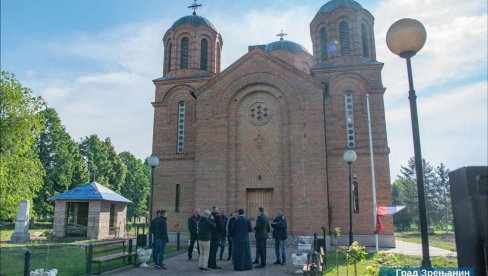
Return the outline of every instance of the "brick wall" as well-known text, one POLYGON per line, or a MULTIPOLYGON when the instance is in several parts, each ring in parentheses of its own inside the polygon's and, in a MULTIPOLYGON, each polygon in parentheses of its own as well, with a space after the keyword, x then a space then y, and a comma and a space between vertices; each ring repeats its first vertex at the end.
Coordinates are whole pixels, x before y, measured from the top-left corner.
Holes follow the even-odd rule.
MULTIPOLYGON (((304 58, 285 53, 266 54, 260 49, 251 50, 221 73, 210 77, 188 77, 196 72, 182 71, 171 73, 169 77, 186 77, 155 80, 153 153, 161 157, 161 163, 155 170, 154 203, 153 213, 160 209, 168 210, 168 231, 186 231, 186 221, 194 208, 208 209, 215 205, 228 211, 246 207, 246 194, 249 188, 273 189, 273 208, 283 208, 289 224, 289 233, 296 235, 308 235, 321 232, 321 227, 341 227, 344 233, 349 228, 348 185, 348 168, 342 156, 347 147, 345 104, 344 92, 349 91, 353 93, 357 159, 353 166, 353 174, 359 186, 359 212, 353 215, 353 227, 355 235, 364 242, 370 242, 374 230, 371 184, 370 157, 366 105, 366 94, 370 95, 377 198, 378 204, 388 204, 392 201, 388 161, 389 149, 387 141, 383 97, 385 90, 381 81, 381 71, 383 64, 376 62, 372 31, 374 18, 367 10, 356 11, 350 22, 351 55, 346 57, 338 56, 332 57, 328 66, 321 66, 315 57, 312 71, 303 70, 304 58), (185 154, 176 154, 178 104, 181 100, 186 103, 185 154), (264 125, 255 125, 249 113, 254 102, 263 102, 271 110, 272 120, 264 125), (361 26, 367 24, 371 46, 369 57, 363 57, 361 45, 354 46, 361 37, 361 26), (181 184, 180 212, 175 212, 176 184, 181 184), (324 82, 329 84, 329 91, 324 100, 324 82), (196 94, 197 100, 190 95, 190 90, 196 94)), ((327 18, 320 14, 310 25, 315 54, 319 45, 316 30, 322 26, 328 26, 330 38, 337 38, 338 32, 335 28, 344 12, 342 11, 327 18)), ((385 245, 394 245, 392 219, 384 219, 385 229, 380 240, 385 245)), ((191 35, 198 34, 199 29, 190 29, 191 35)), ((193 45, 193 56, 198 53, 193 45)), ((268 210, 268 216, 273 217, 272 211, 268 210)))

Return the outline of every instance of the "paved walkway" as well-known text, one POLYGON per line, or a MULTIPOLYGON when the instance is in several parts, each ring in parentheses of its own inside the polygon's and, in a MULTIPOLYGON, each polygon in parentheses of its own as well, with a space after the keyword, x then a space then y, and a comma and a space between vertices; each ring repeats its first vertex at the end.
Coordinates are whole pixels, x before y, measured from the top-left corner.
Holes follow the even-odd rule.
MULTIPOLYGON (((392 253, 396 253, 414 256, 422 256, 422 249, 421 244, 402 241, 401 241, 397 239, 396 242, 396 248, 381 249, 383 250, 392 253)), ((438 256, 457 256, 457 252, 452 251, 439 248, 430 246, 429 248, 429 252, 431 257, 438 256)))
MULTIPOLYGON (((214 270, 204 273, 198 271, 198 253, 195 252, 192 260, 187 260, 187 253, 184 252, 172 257, 168 258, 164 261, 168 270, 155 270, 152 266, 147 268, 133 267, 126 267, 105 273, 102 275, 112 275, 125 276, 138 275, 142 276, 165 275, 173 275, 177 276, 184 275, 233 275, 237 276, 258 275, 268 275, 273 276, 294 275, 295 269, 292 264, 291 254, 297 252, 297 249, 287 249, 287 264, 284 266, 272 264, 275 260, 274 248, 267 248, 267 267, 264 269, 254 269, 250 271, 234 271, 231 261, 221 261, 217 260, 217 265, 223 268, 220 270, 214 270)), ((393 253, 399 253, 408 255, 421 256, 422 252, 421 244, 407 242, 396 240, 397 248, 380 248, 382 250, 393 253)), ((430 247, 430 257, 447 255, 456 256, 456 252, 433 247, 430 247)), ((254 259, 255 248, 251 248, 252 254, 254 259)), ((368 251, 374 251, 374 248, 367 248, 368 251)), ((227 247, 225 253, 227 256, 227 247)))
MULTIPOLYGON (((221 261, 217 260, 217 265, 223 268, 203 273, 198 270, 198 253, 195 252, 192 260, 188 260, 186 251, 173 257, 166 259, 164 262, 168 270, 156 270, 152 267, 143 268, 137 267, 126 267, 105 273, 102 275, 112 275, 125 276, 138 275, 142 276, 165 275, 174 275, 178 276, 183 275, 237 275, 241 276, 254 275, 268 275, 272 276, 283 275, 294 275, 295 269, 292 264, 291 254, 297 251, 296 249, 287 249, 287 262, 284 266, 272 264, 275 260, 274 248, 267 248, 267 267, 264 269, 255 269, 248 271, 234 271, 231 261, 221 261)), ((251 248, 253 259, 254 260, 255 248, 251 248)), ((226 248, 224 256, 227 256, 227 248, 226 248)))

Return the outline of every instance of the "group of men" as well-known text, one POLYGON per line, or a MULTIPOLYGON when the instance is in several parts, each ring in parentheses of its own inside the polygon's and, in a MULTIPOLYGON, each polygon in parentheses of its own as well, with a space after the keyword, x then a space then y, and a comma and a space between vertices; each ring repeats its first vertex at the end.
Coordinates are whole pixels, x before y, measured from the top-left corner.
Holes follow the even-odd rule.
MULTIPOLYGON (((190 234, 190 243, 188 249, 188 259, 191 261, 195 244, 196 244, 199 255, 199 270, 203 272, 209 271, 209 269, 221 269, 216 262, 218 248, 220 247, 220 260, 223 260, 224 253, 226 242, 228 242, 228 261, 232 259, 235 271, 249 270, 253 268, 249 237, 249 233, 254 231, 256 240, 256 257, 254 263, 256 268, 266 268, 266 247, 268 235, 270 231, 270 224, 268 218, 264 213, 264 209, 260 206, 254 229, 249 219, 244 216, 244 209, 239 209, 232 213, 229 217, 225 216, 224 212, 219 212, 218 208, 214 206, 211 211, 206 209, 201 215, 200 209, 195 209, 193 214, 188 220, 188 226, 190 234)), ((282 209, 277 209, 275 218, 271 223, 275 245, 276 260, 273 264, 278 264, 285 265, 286 261, 285 242, 287 238, 287 223, 282 211, 282 209)))

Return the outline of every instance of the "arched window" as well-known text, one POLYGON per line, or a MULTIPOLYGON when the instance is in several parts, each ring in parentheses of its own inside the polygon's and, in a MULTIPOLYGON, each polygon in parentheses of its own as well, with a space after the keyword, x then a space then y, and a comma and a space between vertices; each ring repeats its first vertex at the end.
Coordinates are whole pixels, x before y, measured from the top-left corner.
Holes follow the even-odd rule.
POLYGON ((366 25, 364 24, 365 23, 361 24, 361 31, 362 41, 363 57, 369 57, 369 56, 368 37, 366 25))
POLYGON ((345 56, 350 54, 350 47, 349 30, 348 23, 343 21, 339 24, 340 40, 341 52, 341 56, 345 56))
POLYGON ((200 69, 203 70, 207 70, 208 66, 207 67, 208 53, 208 43, 207 39, 203 39, 201 40, 200 63, 200 69))
POLYGON ((181 69, 188 68, 189 56, 189 40, 187 37, 183 37, 181 41, 181 54, 180 63, 181 61, 180 67, 181 69))
POLYGON ((346 120, 347 140, 347 144, 348 148, 354 148, 355 146, 355 135, 354 116, 353 95, 351 91, 346 91, 345 96, 345 100, 346 120))
POLYGON ((176 189, 175 206, 175 213, 179 213, 180 209, 180 184, 176 184, 176 189))
POLYGON ((177 142, 177 154, 179 154, 184 153, 185 129, 185 102, 181 101, 178 105, 178 113, 177 142))
POLYGON ((171 70, 172 53, 172 44, 171 41, 168 45, 167 62, 167 70, 165 71, 170 72, 171 70))
POLYGON ((321 57, 321 61, 324 62, 328 59, 327 38, 327 34, 325 26, 320 29, 320 47, 321 51, 320 55, 321 57))
POLYGON ((358 183, 357 181, 353 181, 353 188, 352 186, 353 192, 353 207, 354 213, 359 213, 359 198, 358 187, 358 183))

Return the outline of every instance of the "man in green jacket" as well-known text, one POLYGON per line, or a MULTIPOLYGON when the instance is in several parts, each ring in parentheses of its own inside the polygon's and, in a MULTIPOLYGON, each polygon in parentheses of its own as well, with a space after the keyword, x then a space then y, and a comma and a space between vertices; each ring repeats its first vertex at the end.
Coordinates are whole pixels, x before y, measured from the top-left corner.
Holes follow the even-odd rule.
POLYGON ((200 250, 199 263, 199 271, 208 271, 208 262, 210 250, 210 242, 213 228, 216 228, 216 224, 214 222, 211 218, 211 213, 209 210, 205 210, 203 215, 200 219, 198 226, 199 225, 198 237, 200 250))

